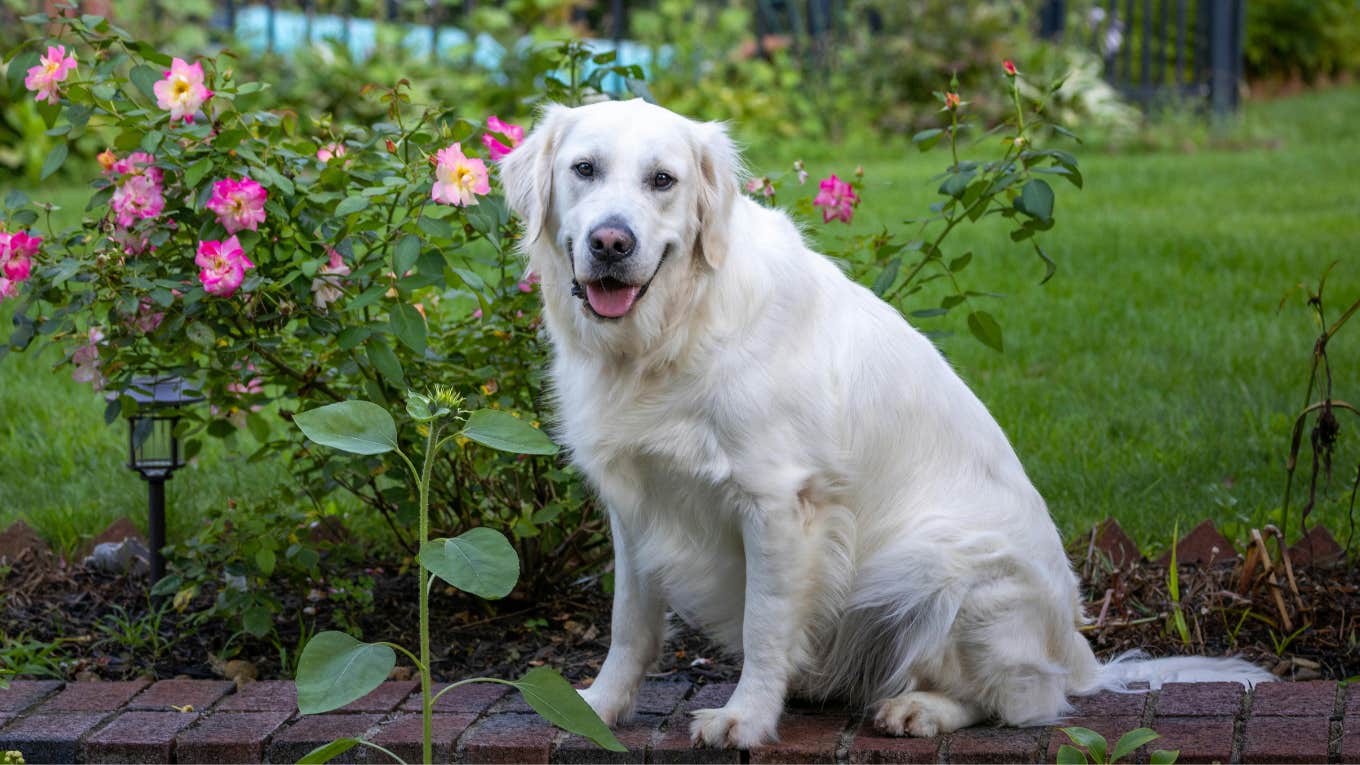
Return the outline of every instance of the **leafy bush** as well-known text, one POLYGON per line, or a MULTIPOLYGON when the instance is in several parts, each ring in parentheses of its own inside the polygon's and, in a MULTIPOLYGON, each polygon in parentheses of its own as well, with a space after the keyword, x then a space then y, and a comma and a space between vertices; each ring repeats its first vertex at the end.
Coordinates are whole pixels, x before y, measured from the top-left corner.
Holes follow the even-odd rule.
MULTIPOLYGON (((327 494, 341 488, 378 511, 401 543, 414 552, 409 529, 417 504, 409 487, 374 458, 320 459, 276 422, 300 408, 357 396, 380 402, 400 400, 410 379, 472 391, 472 404, 499 408, 538 426, 543 348, 538 336, 535 285, 511 250, 513 231, 503 199, 489 184, 478 130, 484 124, 460 117, 454 109, 418 103, 406 82, 364 94, 382 110, 382 117, 361 128, 273 106, 267 82, 242 82, 224 58, 174 61, 104 20, 88 16, 60 21, 60 36, 79 63, 37 107, 56 144, 43 163, 48 177, 67 163, 71 143, 92 138, 111 146, 98 165, 72 169, 94 179, 85 221, 73 230, 28 236, 46 208, 16 192, 6 196, 2 218, 33 250, 13 260, 15 271, 0 290, 17 296, 14 332, 0 354, 52 346, 62 349, 61 365, 97 389, 125 391, 143 374, 174 374, 196 381, 211 407, 188 412, 179 432, 191 458, 204 438, 235 439, 244 428, 261 444, 254 458, 288 458, 297 482, 280 490, 279 503, 318 506, 327 494), (459 195, 431 199, 437 176, 459 195)), ((545 458, 520 458, 455 449, 437 464, 432 504, 436 528, 494 525, 513 531, 532 586, 577 571, 602 553, 599 522, 568 472, 545 458)), ((27 72, 43 69, 44 48, 33 41, 9 57, 11 93, 22 94, 27 72)), ((590 55, 579 46, 565 45, 527 59, 540 70, 581 67, 590 55)), ((133 398, 122 394, 105 412, 109 421, 136 408, 133 398)), ((570 101, 593 84, 590 79, 548 93, 570 101)), ((611 69, 602 61, 595 83, 611 69)), ((536 90, 532 76, 518 85, 536 90)))
POLYGON ((1251 78, 1301 78, 1308 83, 1323 77, 1360 73, 1360 4, 1354 0, 1254 0, 1247 4, 1247 24, 1244 53, 1247 74, 1251 78))

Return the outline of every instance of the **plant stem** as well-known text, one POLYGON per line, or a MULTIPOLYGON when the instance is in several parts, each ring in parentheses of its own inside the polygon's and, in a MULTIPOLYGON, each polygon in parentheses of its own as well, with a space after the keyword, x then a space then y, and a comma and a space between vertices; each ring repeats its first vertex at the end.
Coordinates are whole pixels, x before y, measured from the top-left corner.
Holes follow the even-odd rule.
MULTIPOLYGON (((430 633, 428 600, 429 590, 428 585, 429 571, 417 561, 419 588, 419 626, 422 698, 423 762, 432 763, 432 675, 430 665, 430 633)), ((419 482, 419 548, 422 552, 429 538, 429 491, 438 429, 432 422, 429 427, 422 471, 419 482)))

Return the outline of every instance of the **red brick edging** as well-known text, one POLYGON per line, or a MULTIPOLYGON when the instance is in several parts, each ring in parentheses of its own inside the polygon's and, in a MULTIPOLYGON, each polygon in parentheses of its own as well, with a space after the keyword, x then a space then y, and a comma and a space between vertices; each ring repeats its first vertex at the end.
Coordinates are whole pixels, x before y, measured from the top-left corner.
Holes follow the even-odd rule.
MULTIPOLYGON (((292 682, 268 681, 249 684, 238 691, 228 682, 185 680, 120 682, 17 681, 0 693, 0 751, 19 750, 29 762, 292 762, 316 746, 341 736, 363 736, 416 763, 420 757, 419 699, 414 682, 387 682, 372 694, 332 713, 298 717, 292 682)), ((803 762, 876 763, 953 762, 1052 762, 1058 747, 1068 739, 1054 728, 971 728, 932 740, 891 738, 877 733, 863 716, 844 710, 792 705, 780 724, 781 743, 746 752, 691 748, 688 733, 688 711, 722 705, 733 689, 728 683, 693 687, 688 682, 657 680, 645 685, 635 721, 616 731, 629 753, 611 753, 548 725, 502 686, 476 684, 445 695, 437 705, 434 724, 436 762, 587 762, 724 763, 803 762)), ((1111 739, 1139 725, 1152 727, 1163 735, 1152 747, 1181 750, 1180 762, 1360 762, 1360 688, 1344 688, 1331 681, 1266 684, 1249 693, 1234 684, 1171 684, 1159 691, 1133 694, 1105 693, 1075 700, 1076 710, 1067 723, 1092 728, 1111 739)), ((384 762, 389 758, 363 746, 348 752, 342 762, 384 762)))

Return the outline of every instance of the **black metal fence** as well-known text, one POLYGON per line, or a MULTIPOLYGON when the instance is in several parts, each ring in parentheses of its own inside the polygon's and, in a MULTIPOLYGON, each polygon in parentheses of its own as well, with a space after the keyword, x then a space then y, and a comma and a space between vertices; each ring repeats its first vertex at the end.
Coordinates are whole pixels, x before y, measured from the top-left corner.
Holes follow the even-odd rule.
POLYGON ((1203 100, 1218 116, 1236 110, 1243 71, 1243 44, 1247 0, 1105 0, 1082 2, 1046 0, 1040 14, 1041 34, 1087 45, 1104 59, 1106 79, 1130 99, 1146 107, 1176 100, 1203 100))

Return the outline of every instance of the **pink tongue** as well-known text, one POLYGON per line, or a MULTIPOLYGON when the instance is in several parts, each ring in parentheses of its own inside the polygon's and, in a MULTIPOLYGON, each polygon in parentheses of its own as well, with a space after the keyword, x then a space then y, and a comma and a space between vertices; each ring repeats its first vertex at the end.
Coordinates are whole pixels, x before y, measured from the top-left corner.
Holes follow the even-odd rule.
POLYGON ((631 285, 611 289, 604 287, 602 282, 591 282, 586 285, 587 298, 593 310, 601 316, 615 318, 625 315, 634 303, 640 291, 640 287, 631 285))

